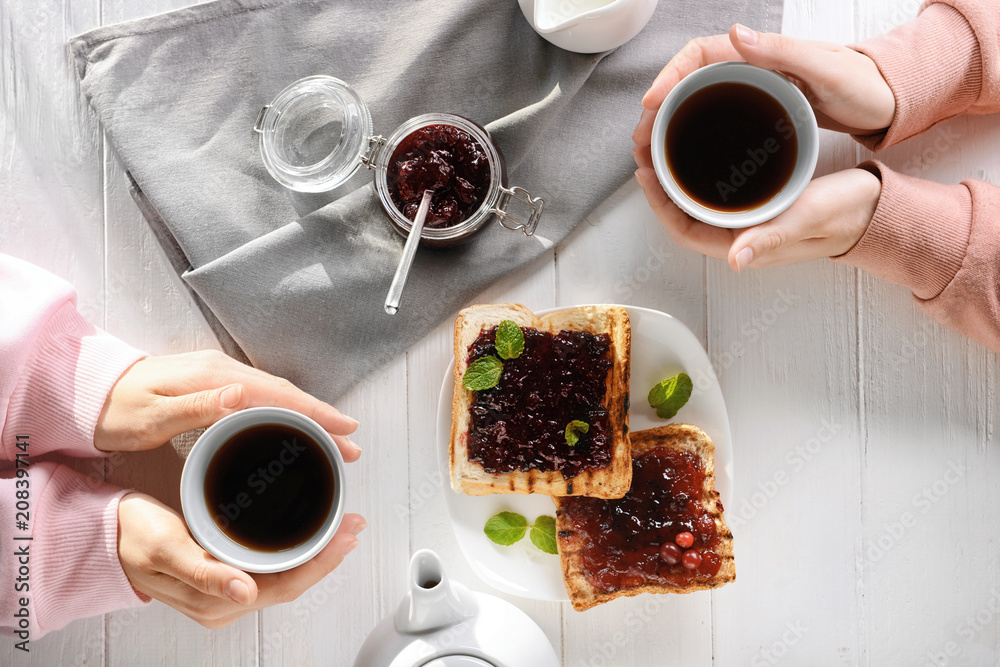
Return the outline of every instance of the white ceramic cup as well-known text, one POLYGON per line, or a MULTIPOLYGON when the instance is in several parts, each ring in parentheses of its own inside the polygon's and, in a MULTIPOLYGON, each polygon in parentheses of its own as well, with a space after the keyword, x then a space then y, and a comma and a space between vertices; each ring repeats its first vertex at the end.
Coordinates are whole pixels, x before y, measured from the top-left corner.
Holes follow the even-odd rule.
POLYGON ((344 461, 336 444, 328 433, 313 420, 295 411, 276 407, 260 407, 246 409, 227 416, 208 428, 194 445, 184 465, 181 480, 181 499, 184 518, 195 540, 207 551, 221 561, 248 572, 265 573, 284 571, 305 563, 321 551, 334 536, 343 518, 345 497, 344 478, 344 461), (208 465, 221 446, 239 432, 260 424, 278 424, 293 427, 307 434, 323 449, 332 467, 334 485, 331 509, 320 529, 305 542, 290 549, 274 552, 259 551, 245 547, 227 536, 212 517, 220 511, 207 506, 204 487, 208 465))
POLYGON ((697 220, 719 227, 732 228, 745 228, 770 220, 786 210, 802 193, 812 178, 818 158, 819 136, 817 121, 808 100, 797 87, 782 75, 741 62, 725 62, 705 66, 686 76, 669 93, 657 113, 652 131, 651 152, 654 169, 664 190, 679 208, 697 220), (676 181, 667 164, 665 144, 668 126, 678 106, 696 92, 716 83, 745 83, 766 92, 783 107, 792 121, 797 137, 798 151, 793 172, 788 182, 772 199, 757 207, 739 211, 722 211, 706 207, 686 194, 676 181))

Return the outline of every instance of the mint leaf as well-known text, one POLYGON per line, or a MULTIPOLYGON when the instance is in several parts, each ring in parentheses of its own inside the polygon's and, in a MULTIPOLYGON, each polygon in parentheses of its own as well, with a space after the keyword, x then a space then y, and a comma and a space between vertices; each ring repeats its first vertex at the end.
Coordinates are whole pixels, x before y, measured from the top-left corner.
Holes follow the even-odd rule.
POLYGON ((589 432, 589 424, 580 420, 573 420, 566 426, 565 433, 565 438, 567 445, 574 446, 578 443, 580 436, 589 432))
POLYGON ((556 526, 554 517, 542 515, 537 518, 530 532, 529 536, 532 543, 540 550, 549 554, 558 554, 556 535, 556 526))
POLYGON ((487 520, 484 531, 488 538, 495 543, 505 546, 511 545, 523 538, 528 526, 527 521, 522 515, 511 512, 501 512, 487 520))
POLYGON ((503 364, 498 358, 491 356, 486 356, 478 359, 468 366, 462 380, 463 388, 474 391, 481 391, 493 388, 498 384, 503 368, 503 364))
POLYGON ((664 419, 669 419, 675 416, 680 409, 688 402, 693 390, 693 383, 690 377, 684 373, 680 373, 663 381, 654 386, 649 392, 648 399, 650 406, 656 408, 657 416, 664 419))
POLYGON ((520 327, 513 320, 504 320, 498 325, 495 340, 495 346, 501 359, 508 360, 517 358, 523 353, 525 346, 525 340, 524 335, 520 327))

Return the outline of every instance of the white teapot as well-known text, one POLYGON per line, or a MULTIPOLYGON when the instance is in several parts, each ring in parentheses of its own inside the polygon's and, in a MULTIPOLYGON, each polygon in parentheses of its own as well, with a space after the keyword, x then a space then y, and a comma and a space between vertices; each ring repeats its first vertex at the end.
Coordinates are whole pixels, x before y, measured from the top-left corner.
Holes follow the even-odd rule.
POLYGON ((546 40, 563 49, 579 53, 595 53, 617 48, 637 35, 649 21, 659 0, 518 0, 522 12, 533 28, 546 40))
POLYGON ((492 595, 471 591, 463 585, 448 578, 436 553, 429 550, 420 550, 412 556, 409 568, 409 591, 395 612, 382 620, 363 643, 353 667, 559 667, 559 661, 545 634, 533 620, 515 606, 492 595))

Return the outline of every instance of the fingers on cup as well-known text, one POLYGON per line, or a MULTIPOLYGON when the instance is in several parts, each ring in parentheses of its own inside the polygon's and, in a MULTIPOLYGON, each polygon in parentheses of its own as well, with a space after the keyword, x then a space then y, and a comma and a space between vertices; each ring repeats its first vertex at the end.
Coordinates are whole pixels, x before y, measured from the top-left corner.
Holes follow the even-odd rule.
POLYGON ((329 544, 310 562, 320 568, 324 576, 339 566, 348 553, 354 549, 358 543, 357 536, 367 527, 367 523, 363 516, 356 514, 346 514, 337 532, 329 544))
POLYGON ((750 267, 757 268, 806 260, 809 256, 800 256, 804 248, 801 242, 809 240, 810 232, 804 218, 793 208, 771 220, 743 231, 734 242, 727 258, 731 268, 738 272, 750 267))
POLYGON ((332 437, 345 461, 349 463, 357 461, 360 457, 362 452, 361 448, 349 437, 340 435, 333 435, 332 437))
POLYGON ((658 109, 669 92, 688 74, 708 64, 743 59, 733 46, 728 35, 714 35, 712 36, 695 38, 688 42, 660 72, 644 96, 642 102, 643 107, 654 111, 658 109))
POLYGON ((148 445, 160 445, 178 435, 194 429, 207 427, 224 417, 246 407, 246 392, 241 384, 229 384, 222 387, 199 391, 183 395, 163 397, 159 399, 158 419, 149 422, 148 432, 145 436, 149 441, 148 445))
POLYGON ((358 426, 357 420, 345 415, 332 406, 303 391, 286 379, 259 372, 252 382, 245 382, 250 394, 247 407, 280 407, 296 411, 314 420, 329 433, 336 435, 346 435, 354 432, 358 426))
POLYGON ((729 37, 731 44, 740 57, 747 62, 760 68, 779 71, 790 77, 795 78, 811 86, 826 80, 831 70, 830 51, 818 47, 813 43, 777 33, 764 33, 758 32, 736 23, 730 30, 729 37))
POLYGON ((632 138, 633 142, 638 146, 646 146, 650 145, 653 125, 655 121, 656 114, 656 110, 652 110, 644 108, 639 121, 633 133, 632 138))
POLYGON ((181 548, 165 564, 165 572, 203 594, 246 606, 253 604, 258 595, 257 585, 253 578, 243 571, 221 562, 206 552, 188 537, 181 548))
POLYGON ((358 542, 357 536, 367 525, 364 518, 357 514, 346 514, 337 532, 328 545, 311 560, 291 570, 270 574, 257 575, 257 580, 260 587, 259 606, 269 606, 293 601, 339 566, 347 554, 357 546, 358 542))

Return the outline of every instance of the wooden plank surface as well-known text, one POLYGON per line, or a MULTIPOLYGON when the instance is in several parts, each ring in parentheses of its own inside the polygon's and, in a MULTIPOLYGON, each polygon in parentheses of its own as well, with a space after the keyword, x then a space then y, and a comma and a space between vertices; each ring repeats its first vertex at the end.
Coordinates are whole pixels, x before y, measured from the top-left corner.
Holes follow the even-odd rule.
MULTIPOLYGON (((520 301, 535 309, 589 302, 626 303, 663 310, 680 318, 706 346, 727 399, 735 445, 735 489, 725 504, 736 538, 738 582, 712 594, 626 599, 580 615, 565 604, 509 598, 542 626, 567 667, 610 665, 982 665, 1000 661, 998 541, 995 519, 1000 511, 997 390, 1000 367, 998 356, 934 323, 921 313, 905 290, 826 261, 733 275, 723 263, 674 247, 630 182, 590 217, 566 241, 533 265, 484 292, 477 301, 520 301)), ((92 321, 155 355, 218 346, 131 201, 120 166, 79 94, 65 56, 66 39, 89 28, 186 6, 189 0, 0 0, 0 250, 42 265, 78 286, 81 311, 92 321)), ((451 492, 438 464, 435 417, 441 378, 451 358, 451 326, 447 323, 345 397, 340 406, 361 421, 362 460, 352 466, 349 508, 369 518, 361 544, 340 569, 295 603, 251 615, 223 631, 208 631, 162 605, 75 622, 37 642, 29 661, 0 642, 0 664, 181 664, 350 665, 367 632, 402 599, 408 554, 425 547, 437 550, 453 578, 488 592, 462 557, 447 518, 443 495, 451 492)), ((951 183, 971 176, 1000 184, 1000 124, 988 117, 953 120, 936 133, 887 152, 879 158, 910 175, 951 183)), ((786 0, 785 33, 849 44, 907 21, 919 8, 913 0, 786 0)), ((168 448, 103 465, 110 482, 143 489, 175 505, 181 460, 168 448)), ((824 133, 820 172, 847 168, 868 157, 848 139, 824 133)), ((91 462, 71 462, 89 474, 91 462)))

